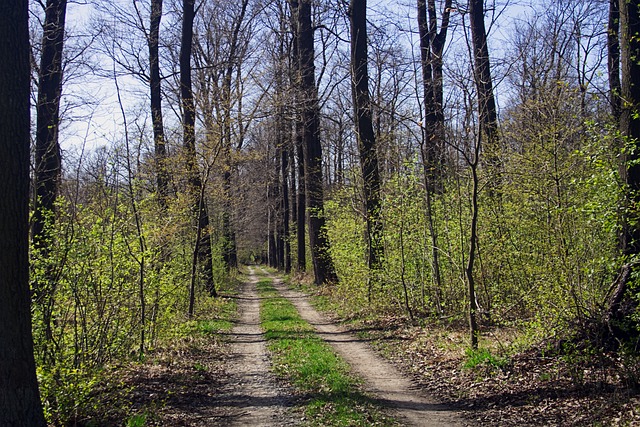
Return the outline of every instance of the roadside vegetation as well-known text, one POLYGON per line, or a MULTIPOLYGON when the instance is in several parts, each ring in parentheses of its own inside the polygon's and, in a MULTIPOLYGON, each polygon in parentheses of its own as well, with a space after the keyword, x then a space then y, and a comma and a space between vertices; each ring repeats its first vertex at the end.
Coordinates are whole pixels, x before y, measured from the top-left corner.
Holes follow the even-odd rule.
POLYGON ((192 319, 183 318, 175 323, 168 334, 154 348, 150 348, 143 358, 122 363, 109 364, 99 371, 94 372, 94 377, 85 383, 80 377, 76 388, 63 392, 57 391, 57 395, 66 396, 68 400, 59 402, 54 413, 50 407, 47 413, 54 420, 65 420, 65 425, 100 426, 119 426, 134 427, 176 425, 180 423, 197 423, 196 415, 187 408, 195 403, 214 406, 216 395, 210 391, 224 389, 227 376, 225 361, 228 351, 225 334, 230 332, 237 317, 237 305, 235 300, 228 297, 235 295, 238 282, 235 278, 220 288, 221 298, 202 300, 196 315, 192 319))

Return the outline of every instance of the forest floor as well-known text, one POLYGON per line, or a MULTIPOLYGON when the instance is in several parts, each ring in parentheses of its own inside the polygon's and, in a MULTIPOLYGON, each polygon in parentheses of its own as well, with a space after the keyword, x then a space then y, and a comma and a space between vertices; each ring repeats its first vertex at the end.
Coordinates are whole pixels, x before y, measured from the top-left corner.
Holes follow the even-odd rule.
MULTIPOLYGON (((427 426, 582 426, 587 425, 640 426, 640 394, 622 385, 619 360, 609 360, 606 355, 591 361, 588 355, 579 360, 550 356, 545 357, 532 351, 505 358, 487 357, 471 368, 462 367, 468 358, 455 342, 462 340, 463 331, 414 326, 402 319, 390 318, 375 321, 344 319, 321 313, 312 306, 313 297, 285 285, 282 280, 253 266, 236 294, 227 296, 237 303, 238 314, 231 329, 158 353, 143 363, 117 370, 118 389, 125 392, 128 407, 126 419, 115 414, 110 421, 103 416, 103 425, 156 426, 286 426, 313 424, 313 420, 306 419, 303 410, 304 401, 309 398, 272 374, 270 357, 260 325, 260 300, 256 288, 259 278, 269 276, 279 293, 293 303, 299 312, 351 367, 354 374, 362 379, 365 390, 375 403, 402 425, 427 426)), ((108 397, 103 397, 103 405, 109 405, 108 397)))

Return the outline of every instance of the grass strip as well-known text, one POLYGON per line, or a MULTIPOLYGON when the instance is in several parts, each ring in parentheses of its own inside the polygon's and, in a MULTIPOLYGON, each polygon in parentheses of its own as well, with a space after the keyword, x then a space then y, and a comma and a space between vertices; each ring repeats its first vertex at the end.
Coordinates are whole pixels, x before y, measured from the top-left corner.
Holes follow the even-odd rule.
POLYGON ((277 375, 288 380, 298 389, 306 394, 305 413, 308 424, 314 426, 398 426, 396 421, 382 413, 372 400, 361 392, 359 381, 351 375, 348 364, 334 353, 332 348, 316 335, 312 326, 301 318, 293 304, 281 296, 271 285, 271 279, 263 279, 257 284, 261 299, 261 321, 267 341, 267 345, 273 356, 273 366, 277 375))

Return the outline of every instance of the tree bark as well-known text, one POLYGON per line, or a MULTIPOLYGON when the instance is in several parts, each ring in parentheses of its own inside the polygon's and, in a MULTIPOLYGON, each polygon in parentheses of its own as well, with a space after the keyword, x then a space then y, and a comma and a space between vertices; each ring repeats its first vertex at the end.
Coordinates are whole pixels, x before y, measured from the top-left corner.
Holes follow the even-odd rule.
POLYGON ((292 72, 291 83, 293 88, 295 117, 293 143, 292 149, 296 158, 297 186, 295 215, 297 252, 296 263, 296 270, 300 272, 305 271, 306 265, 306 193, 304 161, 303 132, 304 123, 302 121, 302 113, 300 109, 300 104, 302 99, 301 90, 301 81, 300 70, 297 15, 298 11, 298 0, 289 1, 291 12, 292 41, 291 39, 292 72))
POLYGON ((28 250, 29 244, 29 178, 30 156, 30 57, 27 0, 6 0, 0 3, 0 36, 3 41, 0 45, 0 160, 0 193, 3 197, 0 209, 0 426, 45 426, 36 376, 32 333, 31 329, 28 250))
POLYGON ((229 55, 227 59, 227 66, 224 74, 222 91, 223 97, 223 106, 224 118, 222 123, 224 139, 223 143, 225 159, 225 168, 223 176, 224 205, 223 218, 223 234, 224 238, 223 257, 226 265, 228 269, 234 268, 238 267, 236 236, 232 221, 232 197, 231 193, 232 183, 232 170, 233 166, 231 157, 232 147, 231 116, 232 110, 231 90, 233 73, 235 68, 239 66, 237 56, 239 34, 245 17, 248 5, 248 0, 242 0, 240 13, 234 23, 232 31, 229 49, 229 55))
POLYGON ((296 18, 296 28, 298 40, 298 66, 300 75, 301 89, 302 120, 303 126, 302 132, 304 155, 305 179, 309 241, 314 269, 314 279, 316 284, 321 284, 327 282, 338 282, 330 252, 329 241, 326 234, 325 226, 323 192, 322 148, 320 140, 319 127, 319 119, 320 111, 315 76, 314 53, 314 31, 311 20, 311 0, 290 1, 291 9, 296 18))
POLYGON ((417 0, 417 17, 420 40, 420 44, 423 84, 424 108, 425 114, 423 127, 426 134, 424 139, 423 150, 424 165, 427 181, 427 191, 435 192, 441 190, 445 146, 444 135, 443 88, 443 51, 447 34, 452 0, 445 0, 440 29, 438 33, 435 0, 417 0))
POLYGON ((640 110, 640 65, 638 61, 638 52, 640 52, 640 40, 636 34, 640 34, 640 6, 637 1, 620 0, 620 36, 621 58, 621 97, 622 101, 620 115, 620 132, 626 139, 627 147, 635 147, 631 149, 624 149, 622 153, 621 178, 627 186, 622 228, 621 248, 624 255, 635 255, 640 253, 640 227, 638 223, 638 215, 635 207, 640 203, 640 152, 636 148, 640 134, 640 118, 638 114, 640 110))
POLYGON ((51 236, 47 236, 45 228, 50 215, 53 211, 56 198, 58 193, 61 170, 61 153, 58 139, 59 131, 59 110, 62 86, 62 61, 67 0, 47 0, 43 33, 38 86, 38 102, 36 108, 37 121, 36 128, 35 169, 35 192, 36 198, 32 229, 32 237, 35 248, 48 252, 51 236))
POLYGON ((474 73, 475 82, 478 95, 478 107, 480 122, 480 131, 483 137, 486 154, 486 163, 491 173, 495 175, 494 184, 499 184, 501 180, 501 161, 499 153, 499 141, 497 115, 497 110, 493 90, 486 31, 484 21, 484 0, 469 0, 469 10, 475 66, 474 73))
POLYGON ((351 59, 352 89, 356 130, 360 158, 360 162, 364 184, 364 193, 366 209, 366 230, 368 246, 368 266, 370 271, 374 273, 381 268, 384 256, 383 235, 383 225, 381 217, 380 184, 380 179, 376 141, 373 129, 371 103, 369 95, 369 79, 367 63, 366 0, 351 0, 349 12, 351 27, 351 59))
POLYGON ((191 57, 193 37, 193 24, 195 15, 194 4, 195 0, 183 0, 183 21, 181 39, 180 62, 180 81, 183 127, 183 144, 188 180, 188 191, 192 201, 193 211, 197 220, 197 228, 201 230, 201 235, 196 244, 198 248, 199 260, 203 265, 203 272, 206 288, 212 297, 217 295, 213 278, 213 266, 209 218, 206 205, 203 199, 204 195, 201 189, 203 185, 198 168, 195 144, 195 106, 192 89, 191 72, 191 57))
POLYGON ((162 16, 163 0, 151 0, 150 29, 147 42, 148 44, 150 67, 150 103, 154 141, 157 194, 157 197, 159 206, 162 211, 167 211, 167 200, 169 193, 169 176, 167 168, 167 155, 163 123, 161 89, 161 82, 159 62, 159 30, 162 16))
POLYGON ((620 111, 621 103, 620 96, 621 92, 620 71, 620 56, 619 33, 620 15, 619 0, 609 0, 608 30, 607 37, 608 61, 608 68, 610 92, 610 99, 612 115, 615 122, 619 122, 620 118, 620 111))

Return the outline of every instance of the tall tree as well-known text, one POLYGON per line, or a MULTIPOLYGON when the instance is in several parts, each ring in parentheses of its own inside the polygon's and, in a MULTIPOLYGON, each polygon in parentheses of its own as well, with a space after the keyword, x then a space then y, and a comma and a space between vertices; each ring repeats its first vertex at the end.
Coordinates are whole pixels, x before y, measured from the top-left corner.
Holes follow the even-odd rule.
POLYGON ((381 216, 380 185, 380 177, 378 163, 378 155, 372 121, 372 111, 369 93, 369 77, 367 64, 368 58, 367 47, 366 12, 367 0, 350 0, 349 13, 351 28, 351 75, 356 134, 360 156, 360 161, 364 184, 368 249, 368 267, 374 273, 381 268, 384 255, 383 238, 383 226, 381 216))
POLYGON ((619 0, 609 0, 609 7, 607 41, 608 59, 609 88, 610 92, 610 99, 612 114, 615 121, 619 121, 621 104, 620 97, 621 92, 620 71, 620 54, 619 37, 620 13, 619 0))
POLYGON ((167 154, 163 122, 161 88, 161 79, 159 61, 159 33, 162 14, 163 0, 151 0, 150 25, 147 41, 149 53, 150 72, 149 76, 150 92, 150 102, 154 140, 156 175, 156 181, 159 207, 163 210, 167 210, 167 199, 169 191, 169 179, 167 167, 167 154))
POLYGON ((240 6, 240 11, 233 23, 229 45, 229 53, 223 80, 222 94, 223 100, 223 110, 224 116, 222 121, 223 129, 223 148, 225 152, 225 159, 226 163, 223 176, 224 181, 223 186, 224 196, 223 225, 224 244, 223 253, 224 261, 228 268, 236 268, 238 263, 237 258, 236 239, 232 221, 231 189, 232 177, 232 164, 231 160, 232 140, 232 121, 231 117, 232 109, 232 79, 235 69, 240 66, 238 58, 239 42, 239 38, 247 10, 248 4, 248 0, 242 0, 240 6))
POLYGON ((30 79, 28 5, 28 0, 8 0, 0 3, 0 36, 4 41, 0 47, 0 158, 2 162, 0 169, 0 192, 4 200, 0 204, 0 415, 0 426, 45 426, 36 376, 29 302, 30 298, 28 249, 29 245, 29 187, 30 143, 30 79))
POLYGON ((302 113, 300 108, 301 92, 301 83, 299 53, 299 40, 297 28, 297 17, 299 2, 296 0, 289 1, 290 7, 292 33, 291 48, 291 83, 293 90, 295 120, 293 132, 293 144, 292 151, 294 151, 296 162, 297 179, 298 183, 297 187, 295 215, 297 252, 296 261, 296 271, 304 271, 306 267, 306 199, 303 136, 303 130, 302 113))
POLYGON ((445 147, 444 138, 443 81, 443 54, 449 23, 452 0, 445 0, 441 18, 440 31, 438 26, 435 0, 417 0, 417 16, 420 44, 423 92, 424 102, 424 122, 423 127, 425 134, 422 148, 424 160, 424 164, 428 190, 434 192, 438 187, 438 182, 441 178, 445 147))
POLYGON ((494 96, 486 31, 484 19, 484 0, 469 0, 469 14, 472 39, 474 62, 474 77, 477 93, 480 124, 480 132, 484 140, 483 148, 486 152, 486 162, 499 181, 500 169, 500 160, 498 152, 499 137, 498 132, 497 110, 494 96))
POLYGON ((36 300, 42 311, 45 333, 47 344, 44 353, 46 360, 53 360, 50 345, 53 339, 52 329, 54 298, 56 287, 56 280, 52 265, 48 262, 55 237, 51 232, 55 218, 54 211, 60 185, 61 173, 61 151, 59 141, 59 116, 63 71, 63 50, 67 0, 46 0, 45 13, 38 78, 38 93, 36 109, 35 169, 34 176, 35 199, 32 226, 32 241, 38 257, 45 262, 44 274, 35 281, 34 288, 36 300))
POLYGON ((337 281, 337 277, 330 253, 329 242, 325 231, 322 155, 319 127, 320 110, 315 75, 314 50, 314 29, 311 18, 311 0, 290 1, 291 12, 295 17, 295 29, 297 33, 298 53, 298 68, 300 77, 301 93, 302 144, 304 152, 305 182, 308 232, 314 271, 314 279, 316 284, 337 281))
POLYGON ((183 0, 183 15, 180 56, 180 88, 183 128, 183 145, 188 183, 188 191, 193 205, 193 209, 196 219, 197 232, 196 249, 200 262, 204 264, 202 268, 205 281, 205 286, 211 296, 216 296, 216 291, 213 276, 213 266, 209 217, 204 198, 203 184, 198 167, 195 142, 195 105, 192 88, 191 69, 191 58, 193 39, 193 26, 195 14, 194 0, 183 0))
POLYGON ((640 52, 640 40, 637 35, 640 34, 640 6, 637 1, 620 0, 620 33, 621 67, 621 90, 620 133, 627 138, 627 148, 623 150, 621 177, 627 188, 625 216, 623 220, 621 245, 622 251, 625 255, 634 255, 640 253, 640 227, 637 223, 638 215, 635 207, 640 201, 640 154, 635 147, 640 138, 640 118, 638 114, 640 110, 640 64, 637 57, 640 52))
POLYGON ((35 172, 34 171, 35 205, 32 226, 32 236, 34 247, 40 251, 40 256, 46 257, 50 249, 51 239, 46 230, 47 222, 53 220, 52 214, 60 185, 61 165, 61 154, 59 142, 59 115, 63 67, 62 63, 67 0, 47 0, 45 7, 45 17, 42 40, 40 64, 38 72, 38 93, 36 111, 35 172))
POLYGON ((480 119, 480 126, 474 146, 473 158, 469 161, 472 172, 472 214, 469 250, 465 271, 467 279, 469 303, 469 321, 471 340, 471 347, 475 349, 478 345, 478 328, 477 319, 478 305, 476 297, 474 266, 477 255, 478 239, 478 194, 479 190, 478 169, 481 148, 489 147, 490 152, 487 156, 490 170, 495 173, 499 173, 499 158, 497 154, 498 134, 496 105, 493 91, 486 31, 484 23, 484 0, 470 0, 468 13, 470 17, 474 63, 474 77, 478 100, 478 112, 480 119))

